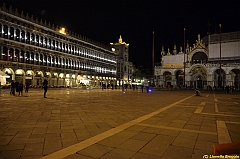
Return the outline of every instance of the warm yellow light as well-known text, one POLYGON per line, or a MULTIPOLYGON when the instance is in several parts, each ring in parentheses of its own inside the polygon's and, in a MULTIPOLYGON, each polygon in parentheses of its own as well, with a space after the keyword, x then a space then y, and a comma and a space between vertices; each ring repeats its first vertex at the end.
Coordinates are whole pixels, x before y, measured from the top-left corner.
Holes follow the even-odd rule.
POLYGON ((66 35, 65 28, 61 28, 59 31, 59 33, 63 33, 62 34, 66 35))
POLYGON ((63 76, 63 73, 60 73, 59 77, 62 78, 63 78, 64 74, 63 76))

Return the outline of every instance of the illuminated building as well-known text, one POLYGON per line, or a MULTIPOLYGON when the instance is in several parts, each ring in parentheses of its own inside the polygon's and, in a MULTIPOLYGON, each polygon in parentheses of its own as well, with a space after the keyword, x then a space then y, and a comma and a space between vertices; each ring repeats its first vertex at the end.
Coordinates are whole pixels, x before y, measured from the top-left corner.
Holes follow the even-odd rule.
POLYGON ((197 41, 191 46, 187 43, 185 56, 186 62, 185 69, 184 66, 184 50, 180 46, 180 50, 177 54, 176 44, 174 44, 174 48, 171 52, 169 48, 166 53, 163 46, 161 51, 162 57, 161 62, 161 66, 155 66, 155 84, 161 86, 166 87, 171 85, 175 87, 183 87, 185 80, 185 85, 189 88, 207 88, 207 86, 215 87, 220 88, 228 86, 233 86, 238 90, 240 87, 240 31, 235 32, 213 34, 209 35, 201 39, 199 33, 197 41), (185 71, 185 78, 184 75, 184 69, 185 71))
POLYGON ((121 34, 119 40, 119 41, 115 43, 110 43, 112 48, 112 52, 113 50, 117 55, 118 62, 117 63, 117 84, 121 86, 123 81, 123 84, 132 84, 133 76, 134 67, 132 63, 132 62, 129 61, 129 44, 126 43, 122 41, 122 39, 121 34))
POLYGON ((105 46, 102 44, 95 42, 64 28, 59 27, 37 18, 31 17, 27 14, 19 13, 16 9, 14 12, 10 6, 9 10, 4 4, 0 9, 0 71, 6 74, 11 78, 6 78, 7 83, 15 79, 24 83, 28 82, 32 85, 41 85, 44 79, 48 80, 49 85, 60 86, 76 86, 79 84, 90 84, 93 86, 100 86, 103 84, 116 83, 117 59, 116 53, 112 51, 110 46, 105 46))

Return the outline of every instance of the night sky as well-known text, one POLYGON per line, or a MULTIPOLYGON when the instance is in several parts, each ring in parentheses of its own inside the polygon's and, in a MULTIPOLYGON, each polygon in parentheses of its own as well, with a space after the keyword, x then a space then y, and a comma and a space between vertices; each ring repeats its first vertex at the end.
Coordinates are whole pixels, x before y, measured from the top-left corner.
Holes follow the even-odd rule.
POLYGON ((138 66, 142 65, 146 68, 151 68, 152 54, 152 33, 154 30, 155 62, 159 62, 162 43, 167 51, 168 46, 172 51, 174 42, 176 42, 178 51, 180 46, 183 46, 184 40, 184 33, 183 28, 186 27, 186 39, 190 44, 194 43, 199 32, 202 37, 207 35, 209 22, 211 25, 210 30, 213 34, 215 31, 219 32, 219 24, 222 23, 222 33, 240 30, 240 0, 0 0, 1 4, 5 3, 8 9, 10 4, 15 12, 16 7, 20 13, 22 10, 26 16, 27 12, 29 16, 34 15, 35 18, 42 19, 55 25, 61 26, 106 45, 110 45, 111 42, 117 42, 121 34, 123 41, 130 44, 129 47, 130 60, 134 65, 138 66))

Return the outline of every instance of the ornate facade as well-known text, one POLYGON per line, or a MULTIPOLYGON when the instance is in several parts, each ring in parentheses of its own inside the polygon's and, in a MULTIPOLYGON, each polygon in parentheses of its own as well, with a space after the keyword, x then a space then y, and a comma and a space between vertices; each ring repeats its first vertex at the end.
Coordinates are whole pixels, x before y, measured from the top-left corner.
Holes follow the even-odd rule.
POLYGON ((88 39, 80 35, 54 25, 43 21, 28 15, 29 14, 18 13, 17 8, 14 12, 11 7, 8 10, 4 5, 0 7, 0 71, 8 75, 11 78, 6 78, 6 81, 2 80, 2 82, 8 83, 15 79, 24 83, 28 82, 32 85, 41 85, 44 79, 48 80, 49 85, 60 86, 75 86, 81 83, 88 84, 88 83, 94 86, 101 86, 103 83, 108 84, 116 83, 117 69, 117 54, 111 50, 111 46, 106 46, 88 39))
POLYGON ((117 54, 118 63, 117 64, 117 83, 118 85, 127 84, 131 84, 133 80, 133 77, 134 67, 132 63, 132 62, 129 61, 129 44, 126 43, 122 41, 122 39, 121 34, 119 40, 119 41, 115 43, 110 43, 113 51, 117 54))
POLYGON ((161 86, 166 87, 171 86, 181 87, 185 85, 189 88, 204 88, 208 86, 215 87, 224 87, 228 85, 233 86, 238 90, 240 87, 240 31, 227 33, 209 35, 201 39, 199 34, 196 43, 191 46, 187 43, 186 50, 186 54, 183 53, 182 46, 177 54, 176 44, 174 44, 174 49, 171 53, 169 48, 166 54, 163 46, 161 51, 162 57, 161 62, 161 66, 155 66, 155 84, 161 86))

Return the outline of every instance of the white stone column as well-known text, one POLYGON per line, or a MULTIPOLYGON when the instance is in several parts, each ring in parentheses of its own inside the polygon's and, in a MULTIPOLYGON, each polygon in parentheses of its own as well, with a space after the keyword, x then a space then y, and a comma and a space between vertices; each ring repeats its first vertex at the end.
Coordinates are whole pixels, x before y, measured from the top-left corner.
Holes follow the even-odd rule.
POLYGON ((185 83, 187 86, 188 88, 190 86, 191 76, 189 75, 185 75, 185 83))
POLYGON ((174 75, 172 75, 172 80, 171 85, 175 86, 176 84, 176 76, 174 75))
POLYGON ((234 81, 233 80, 235 76, 236 75, 226 74, 226 78, 225 82, 226 80, 226 85, 230 85, 229 86, 233 85, 234 81))
POLYGON ((161 86, 166 87, 164 75, 160 75, 160 83, 159 81, 160 85, 161 86))
POLYGON ((209 74, 208 76, 207 74, 207 85, 209 85, 213 87, 214 85, 214 75, 213 74, 209 74))

